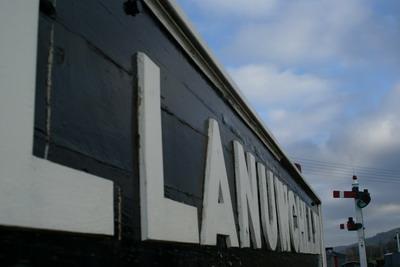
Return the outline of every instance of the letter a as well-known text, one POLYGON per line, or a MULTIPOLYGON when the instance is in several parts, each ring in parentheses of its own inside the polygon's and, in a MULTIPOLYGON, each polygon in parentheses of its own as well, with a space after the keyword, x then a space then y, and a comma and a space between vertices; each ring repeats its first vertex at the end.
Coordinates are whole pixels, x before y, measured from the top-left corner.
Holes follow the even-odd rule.
POLYGON ((227 246, 230 247, 238 247, 238 241, 234 218, 231 197, 229 189, 224 157, 218 124, 215 120, 211 119, 209 121, 207 154, 203 202, 201 236, 200 240, 202 245, 217 245, 217 234, 226 236, 227 246))

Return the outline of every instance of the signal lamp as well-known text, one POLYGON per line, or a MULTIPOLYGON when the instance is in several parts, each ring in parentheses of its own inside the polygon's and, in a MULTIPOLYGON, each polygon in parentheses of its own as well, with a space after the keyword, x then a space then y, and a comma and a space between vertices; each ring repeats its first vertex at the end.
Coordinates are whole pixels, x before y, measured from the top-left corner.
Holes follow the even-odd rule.
POLYGON ((362 192, 358 192, 357 201, 357 206, 362 209, 363 208, 364 208, 370 203, 371 199, 370 195, 367 189, 366 189, 362 192))
POLYGON ((352 217, 349 217, 347 224, 347 227, 348 231, 356 231, 362 228, 364 226, 360 223, 355 223, 352 217))

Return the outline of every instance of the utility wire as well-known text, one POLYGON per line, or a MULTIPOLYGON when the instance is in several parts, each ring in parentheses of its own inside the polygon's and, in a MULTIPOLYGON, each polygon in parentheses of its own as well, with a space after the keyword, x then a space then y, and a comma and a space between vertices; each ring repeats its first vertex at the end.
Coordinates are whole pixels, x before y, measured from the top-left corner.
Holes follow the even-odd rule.
MULTIPOLYGON (((303 171, 312 171, 316 172, 320 171, 325 172, 344 175, 349 176, 355 175, 353 171, 336 169, 325 168, 321 168, 317 166, 313 166, 311 165, 305 164, 303 169, 305 170, 303 171)), ((394 181, 398 181, 400 182, 399 176, 387 176, 374 173, 370 173, 361 171, 356 171, 355 173, 359 175, 361 177, 369 177, 377 179, 387 180, 394 181)))
MULTIPOLYGON (((340 180, 344 181, 344 179, 345 179, 352 176, 353 175, 337 175, 320 171, 319 172, 311 171, 305 171, 304 173, 315 175, 322 177, 336 178, 336 180, 340 180)), ((389 184, 387 183, 396 184, 400 184, 400 180, 387 180, 383 179, 365 178, 361 177, 362 180, 364 181, 376 183, 380 183, 389 184)))
POLYGON ((351 169, 362 169, 371 171, 375 171, 380 173, 391 174, 399 174, 400 170, 393 170, 380 168, 352 165, 344 163, 332 162, 318 160, 306 158, 298 157, 293 157, 293 159, 311 163, 326 166, 337 167, 351 169))
MULTIPOLYGON (((326 175, 336 176, 343 177, 343 176, 348 177, 353 175, 353 173, 348 171, 339 171, 341 170, 332 171, 328 169, 326 169, 314 168, 309 166, 305 166, 304 168, 304 172, 311 172, 326 175)), ((363 179, 364 178, 372 179, 380 181, 385 181, 400 182, 400 179, 383 177, 378 175, 373 174, 369 174, 363 173, 365 174, 360 175, 360 173, 356 173, 363 179)))
POLYGON ((359 175, 361 179, 371 182, 378 183, 400 183, 400 170, 393 170, 380 168, 361 166, 353 166, 345 163, 331 162, 299 157, 293 157, 293 159, 301 164, 304 171, 304 173, 308 173, 314 175, 329 177, 334 178, 343 178, 351 176, 355 173, 359 175))

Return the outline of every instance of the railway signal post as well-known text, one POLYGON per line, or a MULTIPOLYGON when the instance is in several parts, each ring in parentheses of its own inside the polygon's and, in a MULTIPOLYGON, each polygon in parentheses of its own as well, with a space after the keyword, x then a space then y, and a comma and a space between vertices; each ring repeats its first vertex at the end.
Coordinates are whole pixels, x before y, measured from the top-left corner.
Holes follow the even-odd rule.
POLYGON ((360 262, 360 267, 367 267, 367 262, 365 240, 365 228, 364 226, 362 209, 366 207, 370 203, 371 199, 370 195, 367 189, 360 191, 357 176, 353 176, 352 191, 333 191, 333 198, 351 198, 355 200, 356 221, 350 216, 346 225, 342 224, 340 226, 341 230, 347 228, 348 231, 357 231, 358 237, 359 254, 360 262))

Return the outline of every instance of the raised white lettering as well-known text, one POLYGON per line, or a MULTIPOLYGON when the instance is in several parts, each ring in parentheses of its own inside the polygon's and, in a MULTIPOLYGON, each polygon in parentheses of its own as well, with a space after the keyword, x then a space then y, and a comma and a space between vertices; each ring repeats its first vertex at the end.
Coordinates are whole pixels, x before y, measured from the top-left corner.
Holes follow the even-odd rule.
POLYGON ((197 208, 193 207, 168 199, 164 197, 164 186, 163 163, 161 120, 160 97, 160 71, 157 65, 143 53, 138 53, 137 57, 138 77, 139 105, 138 109, 139 121, 139 160, 140 182, 141 214, 141 226, 142 240, 151 240, 174 241, 188 243, 199 243, 199 237, 197 208))
POLYGON ((298 219, 298 208, 297 201, 298 203, 298 198, 290 189, 288 194, 289 208, 289 221, 290 237, 292 246, 295 252, 299 252, 300 242, 299 232, 298 219))
POLYGON ((279 229, 280 251, 291 251, 290 243, 289 216, 288 191, 287 186, 277 179, 275 181, 276 200, 277 202, 277 209, 279 229))
POLYGON ((299 225, 300 239, 300 252, 305 253, 307 252, 307 242, 308 236, 306 222, 306 209, 304 201, 303 201, 299 199, 298 206, 299 225))
POLYGON ((232 206, 231 197, 229 189, 224 157, 218 124, 215 120, 211 119, 209 121, 207 154, 204 189, 203 200, 202 223, 201 232, 201 244, 206 245, 216 245, 217 241, 217 234, 226 236, 227 246, 238 247, 238 241, 232 206))
POLYGON ((254 156, 246 152, 247 166, 242 145, 238 142, 234 140, 233 144, 234 148, 235 168, 236 185, 237 195, 237 208, 238 206, 240 244, 241 247, 250 247, 250 238, 255 248, 261 248, 261 236, 259 212, 258 197, 258 193, 255 160, 254 156))
POLYGON ((274 183, 275 185, 273 171, 268 170, 266 176, 265 170, 265 166, 260 163, 257 163, 258 175, 259 189, 260 195, 261 217, 262 227, 264 235, 268 249, 275 251, 277 247, 278 237, 278 229, 277 218, 276 205, 274 183))

